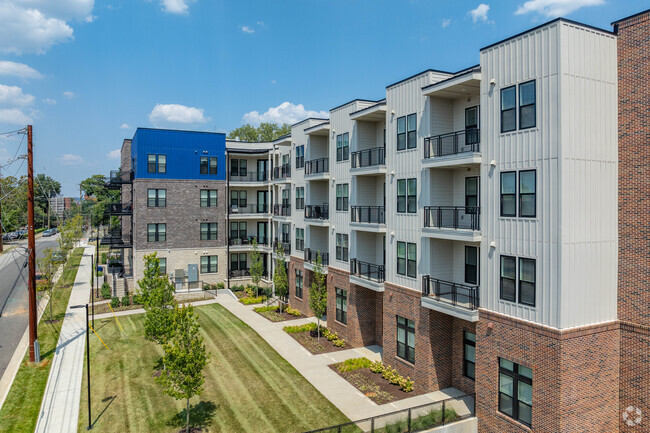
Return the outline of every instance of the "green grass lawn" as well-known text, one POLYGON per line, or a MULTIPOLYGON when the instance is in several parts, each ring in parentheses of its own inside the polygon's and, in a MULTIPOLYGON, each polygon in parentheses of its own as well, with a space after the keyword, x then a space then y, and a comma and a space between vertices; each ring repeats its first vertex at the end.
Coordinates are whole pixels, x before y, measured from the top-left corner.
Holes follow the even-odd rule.
POLYGON ((58 341, 60 329, 83 252, 83 248, 77 248, 72 253, 64 269, 64 273, 53 293, 52 305, 53 311, 53 318, 58 321, 51 323, 45 323, 49 318, 49 306, 45 311, 38 325, 38 340, 41 347, 41 365, 29 365, 27 353, 19 369, 14 382, 0 412, 0 432, 7 433, 32 433, 35 428, 56 345, 58 341))
MULTIPOLYGON (((346 417, 324 397, 254 331, 219 304, 196 307, 204 339, 212 358, 205 371, 206 381, 202 395, 191 400, 190 412, 194 426, 213 432, 297 432, 323 427, 348 421, 346 417)), ((161 347, 143 339, 144 314, 119 318, 128 338, 122 338, 114 320, 96 321, 97 331, 111 350, 106 350, 95 336, 91 336, 91 371, 93 432, 175 432, 185 425, 185 402, 175 400, 163 394, 152 378, 162 355, 161 347)), ((83 431, 88 424, 85 374, 80 408, 79 431, 83 431)))

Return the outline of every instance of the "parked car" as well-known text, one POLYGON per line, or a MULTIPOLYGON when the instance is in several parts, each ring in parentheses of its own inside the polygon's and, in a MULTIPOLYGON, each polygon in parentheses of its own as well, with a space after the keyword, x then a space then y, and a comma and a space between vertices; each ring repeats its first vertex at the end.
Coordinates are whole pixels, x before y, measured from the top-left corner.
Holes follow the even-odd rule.
POLYGON ((43 237, 48 237, 52 236, 56 234, 55 229, 47 229, 43 231, 43 237))

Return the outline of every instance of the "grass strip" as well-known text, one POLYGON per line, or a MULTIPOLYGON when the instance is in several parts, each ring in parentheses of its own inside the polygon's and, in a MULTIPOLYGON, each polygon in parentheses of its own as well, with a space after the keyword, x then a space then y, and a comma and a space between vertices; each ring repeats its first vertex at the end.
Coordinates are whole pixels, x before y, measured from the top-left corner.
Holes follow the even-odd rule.
POLYGON ((51 365, 59 337, 60 331, 83 252, 84 248, 75 248, 72 253, 64 268, 63 274, 53 291, 52 300, 53 318, 55 322, 49 323, 49 309, 45 311, 38 325, 38 337, 41 353, 41 364, 29 364, 29 354, 27 353, 19 369, 6 400, 0 411, 0 431, 6 433, 32 433, 35 428, 51 365))

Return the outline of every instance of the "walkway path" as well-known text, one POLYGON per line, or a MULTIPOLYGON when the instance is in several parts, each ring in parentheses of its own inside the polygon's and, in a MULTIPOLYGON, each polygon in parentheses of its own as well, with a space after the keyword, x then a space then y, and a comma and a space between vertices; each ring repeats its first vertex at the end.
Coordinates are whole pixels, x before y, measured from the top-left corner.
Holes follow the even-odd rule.
POLYGON ((90 282, 92 265, 91 256, 94 252, 95 246, 86 246, 78 270, 63 323, 43 399, 35 432, 40 433, 68 433, 77 431, 85 350, 86 313, 84 308, 71 309, 70 306, 87 304, 91 289, 90 282))

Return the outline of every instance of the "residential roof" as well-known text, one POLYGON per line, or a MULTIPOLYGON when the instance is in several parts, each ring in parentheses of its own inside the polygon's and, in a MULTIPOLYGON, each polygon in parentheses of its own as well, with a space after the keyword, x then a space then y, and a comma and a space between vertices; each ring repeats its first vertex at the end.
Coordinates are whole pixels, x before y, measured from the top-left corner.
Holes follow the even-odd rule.
POLYGON ((368 102, 375 103, 379 101, 377 100, 359 99, 357 98, 335 107, 330 109, 330 111, 333 111, 337 109, 341 108, 347 105, 351 104, 355 102, 368 102))
POLYGON ((623 21, 625 21, 650 12, 650 8, 645 10, 634 14, 617 20, 612 22, 611 25, 615 25, 623 21))
POLYGON ((424 74, 427 73, 433 72, 434 73, 439 73, 448 74, 452 75, 454 73, 451 72, 433 69, 428 69, 421 72, 408 77, 401 80, 397 82, 387 85, 386 88, 392 87, 396 85, 414 78, 424 74))

